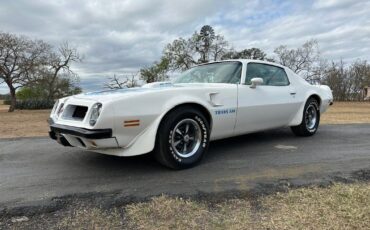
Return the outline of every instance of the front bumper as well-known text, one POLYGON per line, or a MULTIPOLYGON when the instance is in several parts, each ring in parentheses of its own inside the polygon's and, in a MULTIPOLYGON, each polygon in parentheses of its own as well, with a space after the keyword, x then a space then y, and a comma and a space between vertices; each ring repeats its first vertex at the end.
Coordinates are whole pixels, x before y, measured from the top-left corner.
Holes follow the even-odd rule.
POLYGON ((65 146, 69 146, 78 147, 85 149, 110 148, 117 148, 118 144, 116 138, 112 137, 112 129, 88 129, 65 125, 55 124, 53 120, 49 119, 48 121, 50 125, 50 129, 49 134, 50 138, 55 140, 59 143, 65 146))
POLYGON ((57 134, 69 134, 74 136, 81 137, 89 139, 99 139, 112 138, 112 129, 90 129, 82 128, 71 126, 56 124, 54 123, 53 119, 49 118, 48 121, 50 128, 49 134, 50 138, 56 140, 57 138, 57 134))
POLYGON ((51 124, 50 127, 51 131, 50 132, 63 134, 67 134, 79 137, 90 139, 102 139, 111 138, 112 136, 112 129, 88 129, 75 127, 71 126, 55 124, 51 124))

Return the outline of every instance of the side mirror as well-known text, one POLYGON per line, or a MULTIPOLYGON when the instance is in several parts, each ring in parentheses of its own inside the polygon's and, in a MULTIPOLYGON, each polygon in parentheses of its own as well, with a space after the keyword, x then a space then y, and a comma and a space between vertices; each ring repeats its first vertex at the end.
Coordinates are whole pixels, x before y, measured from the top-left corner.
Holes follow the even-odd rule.
POLYGON ((251 80, 251 84, 250 88, 256 88, 257 85, 262 85, 263 83, 263 79, 261 78, 252 78, 251 80))

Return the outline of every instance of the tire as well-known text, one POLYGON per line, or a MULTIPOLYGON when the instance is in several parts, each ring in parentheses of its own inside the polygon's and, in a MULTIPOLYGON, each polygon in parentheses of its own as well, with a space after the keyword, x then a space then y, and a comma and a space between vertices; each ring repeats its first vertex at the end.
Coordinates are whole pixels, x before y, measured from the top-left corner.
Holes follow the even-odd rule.
POLYGON ((292 126, 291 129, 293 133, 297 136, 305 136, 303 137, 311 136, 315 134, 318 128, 320 120, 320 114, 319 105, 318 101, 314 98, 310 97, 307 101, 304 108, 302 120, 301 124, 297 126, 292 126))
POLYGON ((207 151, 209 146, 210 132, 209 123, 203 114, 196 109, 190 106, 182 106, 175 109, 166 115, 162 120, 157 133, 156 144, 154 152, 154 155, 158 162, 165 166, 174 169, 183 169, 192 167, 200 162, 200 161, 207 151))

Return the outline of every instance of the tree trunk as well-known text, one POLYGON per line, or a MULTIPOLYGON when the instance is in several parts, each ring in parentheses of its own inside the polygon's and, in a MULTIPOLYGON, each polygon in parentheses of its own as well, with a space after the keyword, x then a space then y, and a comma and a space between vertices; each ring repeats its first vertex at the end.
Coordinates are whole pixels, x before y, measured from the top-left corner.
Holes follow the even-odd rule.
POLYGON ((16 90, 12 85, 8 85, 9 87, 11 100, 9 101, 11 101, 10 106, 8 112, 13 112, 15 110, 16 102, 16 90))

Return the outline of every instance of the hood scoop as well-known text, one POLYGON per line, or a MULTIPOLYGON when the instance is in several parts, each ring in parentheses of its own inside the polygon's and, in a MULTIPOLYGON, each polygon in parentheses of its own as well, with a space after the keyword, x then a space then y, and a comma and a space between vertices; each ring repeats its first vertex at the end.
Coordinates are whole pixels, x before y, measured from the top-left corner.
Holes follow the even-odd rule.
POLYGON ((172 82, 152 82, 154 83, 149 83, 142 86, 142 88, 157 88, 168 87, 172 87, 174 86, 172 82))

